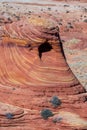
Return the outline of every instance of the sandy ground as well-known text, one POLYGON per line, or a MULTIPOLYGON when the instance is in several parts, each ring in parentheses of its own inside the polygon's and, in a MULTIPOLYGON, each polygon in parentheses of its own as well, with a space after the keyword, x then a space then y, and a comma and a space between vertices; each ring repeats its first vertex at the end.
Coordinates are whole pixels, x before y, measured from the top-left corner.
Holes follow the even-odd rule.
POLYGON ((51 1, 53 0, 43 1, 35 0, 29 3, 26 1, 23 3, 20 2, 20 0, 18 1, 7 3, 9 2, 3 2, 3 0, 0 3, 0 26, 1 26, 6 23, 11 23, 9 22, 17 21, 23 18, 24 17, 29 17, 32 13, 36 13, 40 12, 43 13, 47 12, 50 15, 54 15, 58 22, 60 29, 61 38, 63 42, 65 52, 67 59, 67 61, 72 70, 76 76, 87 90, 87 1, 85 0, 84 2, 82 1, 51 1))

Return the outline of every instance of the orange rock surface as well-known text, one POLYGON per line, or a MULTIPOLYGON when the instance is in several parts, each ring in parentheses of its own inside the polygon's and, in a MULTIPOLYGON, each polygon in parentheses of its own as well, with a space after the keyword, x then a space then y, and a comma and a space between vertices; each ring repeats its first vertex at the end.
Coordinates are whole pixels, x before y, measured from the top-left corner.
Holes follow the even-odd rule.
POLYGON ((63 50, 58 28, 56 21, 51 17, 48 21, 47 16, 44 15, 43 17, 33 16, 32 15, 30 19, 26 19, 18 22, 14 22, 11 24, 7 24, 1 28, 1 36, 2 40, 0 42, 1 43, 0 50, 0 103, 1 108, 0 111, 0 126, 2 130, 5 128, 10 130, 14 129, 15 130, 54 130, 73 130, 77 129, 78 130, 87 129, 87 118, 86 114, 87 108, 87 93, 83 87, 72 72, 67 63, 63 50), (55 115, 47 120, 42 119, 40 113, 43 108, 49 108, 55 115), (54 108, 49 101, 54 96, 58 96, 62 103, 58 108, 54 108), (9 120, 6 116, 6 113, 13 113, 13 118, 9 120), (63 119, 57 123, 53 123, 53 119, 58 118, 56 117, 60 117, 63 119))

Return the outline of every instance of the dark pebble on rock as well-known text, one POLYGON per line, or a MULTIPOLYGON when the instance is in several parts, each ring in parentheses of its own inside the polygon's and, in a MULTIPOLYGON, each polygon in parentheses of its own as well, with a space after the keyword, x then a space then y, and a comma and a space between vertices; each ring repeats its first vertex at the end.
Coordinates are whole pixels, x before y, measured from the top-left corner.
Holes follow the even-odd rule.
POLYGON ((69 13, 71 11, 66 11, 66 13, 69 13))
POLYGON ((50 6, 49 8, 48 6, 48 10, 51 10, 50 6))
POLYGON ((62 23, 57 23, 60 25, 62 25, 62 23))
POLYGON ((64 7, 69 7, 69 5, 64 5, 64 7))
POLYGON ((87 19, 86 19, 83 21, 87 23, 87 19))

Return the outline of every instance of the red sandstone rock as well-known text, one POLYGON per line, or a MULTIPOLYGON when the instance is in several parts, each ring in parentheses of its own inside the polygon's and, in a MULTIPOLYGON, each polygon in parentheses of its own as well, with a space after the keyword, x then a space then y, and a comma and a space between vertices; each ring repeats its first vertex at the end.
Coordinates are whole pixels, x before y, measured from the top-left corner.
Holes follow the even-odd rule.
POLYGON ((60 35, 57 29, 56 30, 57 24, 53 19, 47 20, 47 17, 40 17, 36 16, 36 17, 31 16, 30 21, 28 19, 17 22, 3 26, 1 31, 2 39, 0 49, 0 63, 1 61, 0 68, 0 101, 4 102, 0 104, 1 107, 0 112, 0 125, 2 129, 4 128, 11 130, 14 128, 14 130, 27 130, 32 129, 37 130, 35 129, 42 130, 72 130, 79 129, 77 130, 87 129, 87 118, 86 114, 87 108, 87 93, 83 87, 74 75, 69 67, 63 54, 63 50, 60 39, 56 34, 60 35), (55 115, 47 120, 43 120, 40 115, 40 111, 44 108, 48 108, 52 110, 55 115), (54 95, 58 96, 62 102, 61 106, 55 109, 49 101, 54 95), (7 119, 5 115, 10 112, 14 114, 13 119, 7 119), (58 123, 53 123, 53 119, 58 116, 63 119, 58 123), (32 46, 32 51, 24 47, 19 47, 18 45, 22 46, 26 46, 27 44, 32 46), (38 51, 42 52, 41 60, 38 55, 38 51), (14 44, 14 46, 9 46, 14 44), (47 48, 47 50, 44 49, 47 48), (3 95, 4 92, 4 97, 3 95))

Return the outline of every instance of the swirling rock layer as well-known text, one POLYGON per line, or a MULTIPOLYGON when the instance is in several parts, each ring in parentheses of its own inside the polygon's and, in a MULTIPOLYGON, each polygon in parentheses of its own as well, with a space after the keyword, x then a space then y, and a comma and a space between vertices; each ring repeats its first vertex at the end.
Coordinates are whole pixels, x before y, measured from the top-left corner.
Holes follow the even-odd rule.
POLYGON ((0 101, 4 103, 0 103, 1 108, 0 113, 0 127, 9 127, 11 130, 13 126, 15 130, 39 129, 42 130, 48 129, 53 130, 57 129, 64 130, 87 129, 87 118, 86 114, 87 106, 86 102, 87 100, 87 95, 83 87, 74 75, 68 65, 64 56, 63 49, 61 44, 61 40, 60 40, 58 27, 53 17, 47 19, 47 16, 43 15, 43 17, 31 16, 30 20, 28 19, 17 22, 13 22, 12 24, 7 24, 1 28, 0 35, 1 35, 0 58, 0 101), (40 115, 40 111, 46 107, 52 110, 56 114, 58 114, 46 121, 43 120, 40 115), (54 95, 58 96, 62 102, 61 106, 55 109, 52 106, 49 101, 54 95), (62 121, 56 124, 51 121, 56 116, 62 116, 62 121), (10 119, 6 118, 6 113, 12 113, 14 116, 10 119))

